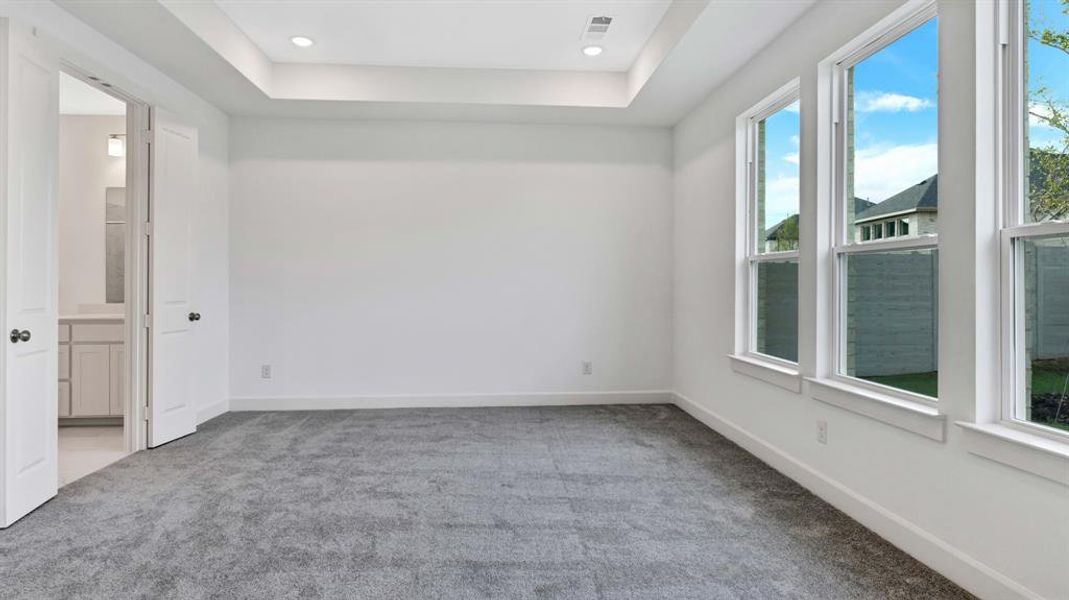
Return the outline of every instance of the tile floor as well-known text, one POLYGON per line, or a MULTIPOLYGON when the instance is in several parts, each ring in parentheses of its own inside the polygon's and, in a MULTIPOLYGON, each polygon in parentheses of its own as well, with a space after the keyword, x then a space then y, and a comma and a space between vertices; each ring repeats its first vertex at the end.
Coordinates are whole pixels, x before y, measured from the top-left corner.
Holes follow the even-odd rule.
POLYGON ((59 452, 58 456, 59 486, 62 487, 100 469, 122 458, 125 454, 123 447, 123 426, 64 426, 59 428, 59 452))

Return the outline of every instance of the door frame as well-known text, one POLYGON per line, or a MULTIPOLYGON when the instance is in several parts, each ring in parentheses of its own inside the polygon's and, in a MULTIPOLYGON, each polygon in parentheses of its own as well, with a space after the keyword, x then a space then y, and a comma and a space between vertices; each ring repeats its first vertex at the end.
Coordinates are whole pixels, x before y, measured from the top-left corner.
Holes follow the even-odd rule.
POLYGON ((60 71, 78 79, 100 91, 126 103, 126 173, 127 233, 125 259, 125 344, 126 376, 122 384, 124 388, 123 428, 124 454, 128 455, 147 448, 148 428, 149 378, 149 268, 149 188, 150 174, 149 145, 151 140, 150 123, 150 106, 138 98, 107 82, 65 59, 60 59, 60 71))

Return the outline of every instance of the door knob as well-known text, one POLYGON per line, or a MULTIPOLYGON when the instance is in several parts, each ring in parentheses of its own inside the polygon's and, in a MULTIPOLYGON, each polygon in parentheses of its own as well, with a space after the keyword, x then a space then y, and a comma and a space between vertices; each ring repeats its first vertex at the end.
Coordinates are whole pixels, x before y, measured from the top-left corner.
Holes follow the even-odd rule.
POLYGON ((12 343, 27 342, 31 340, 31 333, 29 330, 25 330, 21 331, 17 329, 13 329, 10 334, 10 339, 12 343))
POLYGON ((202 318, 201 317, 200 313, 192 312, 188 314, 188 320, 192 322, 194 321, 198 321, 202 318))

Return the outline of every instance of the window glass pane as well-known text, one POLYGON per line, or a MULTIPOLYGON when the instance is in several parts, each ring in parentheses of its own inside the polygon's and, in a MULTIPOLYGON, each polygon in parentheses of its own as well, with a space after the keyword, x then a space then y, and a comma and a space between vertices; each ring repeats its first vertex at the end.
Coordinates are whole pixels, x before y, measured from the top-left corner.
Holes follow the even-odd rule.
POLYGON ((1025 219, 1028 223, 1055 220, 1069 220, 1069 5, 1063 0, 1030 0, 1026 2, 1028 39, 1025 49, 1027 143, 1028 151, 1026 155, 1027 199, 1025 219))
POLYGON ((762 262, 757 264, 756 273, 756 352, 795 362, 797 361, 798 339, 798 261, 785 261, 783 262, 762 262))
MULTIPOLYGON (((937 197, 937 25, 933 18, 850 68, 847 73, 847 102, 848 120, 846 158, 847 187, 846 194, 846 239, 856 242, 864 240, 859 231, 859 227, 874 220, 903 215, 916 216, 918 226, 912 228, 911 235, 936 233, 937 197)), ((872 239, 883 237, 873 234, 872 239)))
POLYGON ((796 101, 758 123, 757 156, 757 249, 759 253, 779 251, 797 250, 799 237, 799 105, 796 101))
POLYGON ((900 389, 933 397, 937 395, 938 299, 938 252, 932 248, 923 250, 854 254, 844 256, 845 278, 845 374, 900 389))
POLYGON ((1026 354, 1024 380, 1025 390, 1024 401, 1018 405, 1016 418, 1069 430, 1069 334, 1069 236, 1017 242, 1022 255, 1020 265, 1024 287, 1023 300, 1026 354))
POLYGON ((125 187, 107 187, 105 191, 105 256, 106 260, 105 271, 105 302, 110 303, 124 303, 125 283, 124 272, 125 268, 126 216, 126 208, 125 187))

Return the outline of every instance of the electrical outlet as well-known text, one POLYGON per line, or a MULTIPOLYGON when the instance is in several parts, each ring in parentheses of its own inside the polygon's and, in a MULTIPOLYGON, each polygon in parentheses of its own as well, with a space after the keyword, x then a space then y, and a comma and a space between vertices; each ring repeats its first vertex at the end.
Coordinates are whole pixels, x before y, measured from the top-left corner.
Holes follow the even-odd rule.
POLYGON ((272 379, 272 369, 270 364, 265 364, 261 366, 261 379, 272 379))
POLYGON ((582 361, 582 375, 592 375, 593 369, 591 361, 582 361))
POLYGON ((828 426, 827 421, 819 420, 817 422, 817 441, 821 444, 828 444, 828 426))

